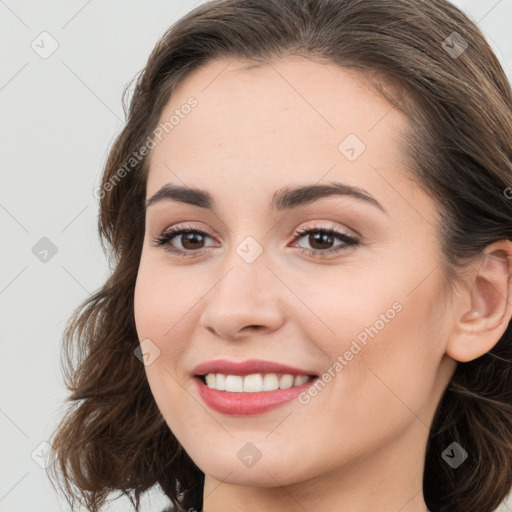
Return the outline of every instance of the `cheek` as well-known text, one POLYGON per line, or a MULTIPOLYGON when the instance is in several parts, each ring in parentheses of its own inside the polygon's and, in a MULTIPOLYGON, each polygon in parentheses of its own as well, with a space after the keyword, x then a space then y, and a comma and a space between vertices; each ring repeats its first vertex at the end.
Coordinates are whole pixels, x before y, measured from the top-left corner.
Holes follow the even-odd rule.
POLYGON ((190 308, 187 301, 183 299, 180 286, 169 276, 170 272, 147 264, 142 259, 138 274, 134 294, 134 315, 137 333, 140 342, 149 339, 159 353, 152 363, 145 368, 150 385, 154 393, 158 394, 158 390, 154 389, 160 379, 164 382, 173 381, 170 375, 177 376, 177 369, 180 358, 186 348, 187 312, 190 308))
POLYGON ((391 425, 394 417, 407 420, 413 417, 412 412, 422 410, 431 393, 436 369, 443 352, 438 349, 443 345, 436 340, 435 317, 431 305, 436 300, 435 293, 426 286, 410 294, 389 294, 388 297, 396 297, 397 308, 387 308, 389 301, 383 301, 384 307, 375 309, 354 339, 362 349, 352 360, 354 378, 348 379, 349 393, 362 399, 370 410, 378 411, 380 417, 389 419, 391 425), (364 342, 359 342, 358 336, 363 335, 364 342), (364 388, 364 396, 360 395, 364 388))
POLYGON ((145 264, 142 259, 134 292, 134 316, 139 342, 144 343, 149 339, 153 350, 158 350, 158 355, 151 363, 145 366, 147 380, 156 403, 166 421, 171 417, 168 411, 183 410, 183 401, 187 398, 182 395, 183 390, 179 383, 180 377, 178 373, 179 363, 186 348, 184 331, 186 327, 184 305, 173 283, 164 269, 158 270, 154 266, 145 264))
POLYGON ((433 373, 442 355, 442 345, 436 325, 439 319, 435 304, 439 304, 438 283, 434 277, 418 286, 418 275, 422 275, 420 269, 407 269, 400 278, 389 279, 383 272, 363 275, 354 273, 345 273, 338 281, 331 279, 322 290, 310 282, 307 289, 307 305, 316 314, 309 327, 303 326, 315 342, 330 359, 327 364, 333 374, 346 376, 336 382, 335 387, 343 386, 342 393, 360 397, 367 405, 377 398, 389 397, 394 389, 405 402, 417 403, 428 390, 429 382, 429 372, 433 373), (361 396, 363 388, 366 392, 361 396))
POLYGON ((154 337, 159 343, 176 337, 176 331, 182 328, 182 323, 194 302, 190 296, 191 286, 181 282, 180 273, 171 270, 161 265, 155 264, 148 258, 143 257, 139 269, 134 294, 134 316, 139 339, 150 338, 154 337))
POLYGON ((382 282, 382 273, 372 275, 369 271, 364 272, 356 268, 352 269, 344 268, 338 274, 333 271, 320 279, 312 279, 306 275, 294 278, 294 289, 301 290, 300 296, 309 310, 305 315, 301 315, 304 319, 303 329, 310 334, 311 339, 335 360, 337 356, 350 349, 352 341, 357 342, 362 348, 370 345, 371 340, 384 337, 389 325, 399 316, 402 308, 399 293, 394 292, 390 286, 382 282))

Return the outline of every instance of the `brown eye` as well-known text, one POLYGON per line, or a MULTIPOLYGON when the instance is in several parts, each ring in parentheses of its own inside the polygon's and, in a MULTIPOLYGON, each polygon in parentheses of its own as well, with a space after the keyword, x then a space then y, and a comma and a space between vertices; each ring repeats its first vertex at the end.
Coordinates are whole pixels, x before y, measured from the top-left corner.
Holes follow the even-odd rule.
POLYGON ((310 234, 308 240, 309 243, 316 249, 329 249, 329 246, 334 242, 335 238, 333 235, 323 232, 317 232, 314 234, 310 234))
POLYGON ((336 230, 332 228, 324 228, 319 227, 315 228, 308 228, 296 231, 294 241, 295 241, 307 236, 307 241, 314 249, 302 248, 306 253, 314 256, 318 255, 322 256, 340 252, 350 247, 356 247, 360 244, 359 240, 345 233, 336 230), (337 239, 344 243, 333 248, 332 243, 337 239))
POLYGON ((158 247, 164 247, 168 252, 182 256, 191 256, 200 252, 204 248, 205 238, 212 238, 208 233, 192 226, 187 226, 185 227, 172 227, 154 239, 152 245, 158 247), (175 238, 182 247, 175 247, 175 238))
POLYGON ((180 235, 178 234, 173 236, 173 238, 181 236, 181 242, 182 246, 186 249, 193 250, 200 248, 202 242, 204 244, 204 235, 197 232, 187 232, 180 235))

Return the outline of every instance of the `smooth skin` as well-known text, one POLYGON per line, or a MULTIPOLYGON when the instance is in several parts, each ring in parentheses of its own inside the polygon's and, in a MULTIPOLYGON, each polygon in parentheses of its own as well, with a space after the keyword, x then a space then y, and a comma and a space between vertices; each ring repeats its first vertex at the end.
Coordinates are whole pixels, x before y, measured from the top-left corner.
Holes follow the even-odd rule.
POLYGON ((433 414, 458 362, 471 360, 494 348, 512 317, 512 244, 505 240, 488 247, 481 260, 467 269, 464 286, 447 288, 435 235, 438 209, 429 194, 407 177, 405 162, 397 147, 398 135, 409 127, 407 119, 387 102, 357 72, 299 57, 289 57, 247 70, 248 62, 213 60, 191 74, 177 87, 161 115, 162 124, 192 96, 199 102, 152 150, 147 183, 147 200, 168 183, 207 190, 215 200, 214 211, 168 199, 147 207, 145 236, 135 293, 135 317, 139 340, 149 339, 161 352, 145 369, 152 392, 166 423, 205 476, 204 512, 292 512, 338 510, 349 512, 426 512, 422 486, 425 450, 433 414), (238 361, 257 358, 306 368, 319 375, 327 371, 361 333, 375 324, 396 302, 402 307, 306 405, 294 400, 257 416, 228 416, 207 408, 197 393, 191 370, 199 363, 220 358, 238 361), (299 185, 326 184, 335 181, 366 189, 387 211, 350 196, 332 196, 286 211, 271 210, 268 206, 276 190, 299 185), (209 233, 206 237, 178 235, 167 245, 196 255, 180 257, 152 244, 153 239, 172 226, 190 226, 209 233), (352 247, 335 238, 321 245, 310 234, 293 241, 296 228, 331 228, 359 238, 360 245, 352 247), (338 148, 349 134, 355 134, 367 148, 352 162, 338 148), (250 264, 236 250, 248 236, 255 240, 263 252, 250 264), (262 457, 250 468, 236 454, 249 442, 256 446, 262 457), (307 249, 325 250, 343 248, 326 256, 306 254, 307 249))

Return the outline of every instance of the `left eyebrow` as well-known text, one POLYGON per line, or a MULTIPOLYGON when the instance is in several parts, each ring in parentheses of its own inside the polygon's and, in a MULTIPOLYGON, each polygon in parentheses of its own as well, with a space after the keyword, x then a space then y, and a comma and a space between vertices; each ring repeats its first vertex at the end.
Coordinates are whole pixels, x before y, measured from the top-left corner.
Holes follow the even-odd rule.
MULTIPOLYGON (((327 185, 307 185, 283 188, 275 192, 269 206, 270 210, 276 209, 280 211, 299 207, 333 195, 348 196, 363 201, 376 207, 388 215, 390 214, 375 197, 365 190, 351 185, 335 182, 331 182, 327 185)), ((145 202, 146 209, 158 202, 166 200, 171 200, 193 205, 213 211, 217 209, 216 202, 210 193, 202 189, 166 184, 145 202)))

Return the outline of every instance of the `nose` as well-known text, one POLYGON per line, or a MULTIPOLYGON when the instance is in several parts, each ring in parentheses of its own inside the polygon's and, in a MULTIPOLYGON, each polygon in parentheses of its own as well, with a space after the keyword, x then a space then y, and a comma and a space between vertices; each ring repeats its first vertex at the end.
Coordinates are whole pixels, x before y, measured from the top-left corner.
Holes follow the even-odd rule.
POLYGON ((203 299, 205 305, 199 320, 199 324, 202 328, 219 337, 229 340, 239 340, 253 336, 258 330, 260 335, 278 330, 284 321, 283 295, 287 289, 267 265, 266 259, 260 256, 255 262, 247 263, 235 253, 227 265, 223 267, 224 272, 219 277, 211 290, 203 299))

